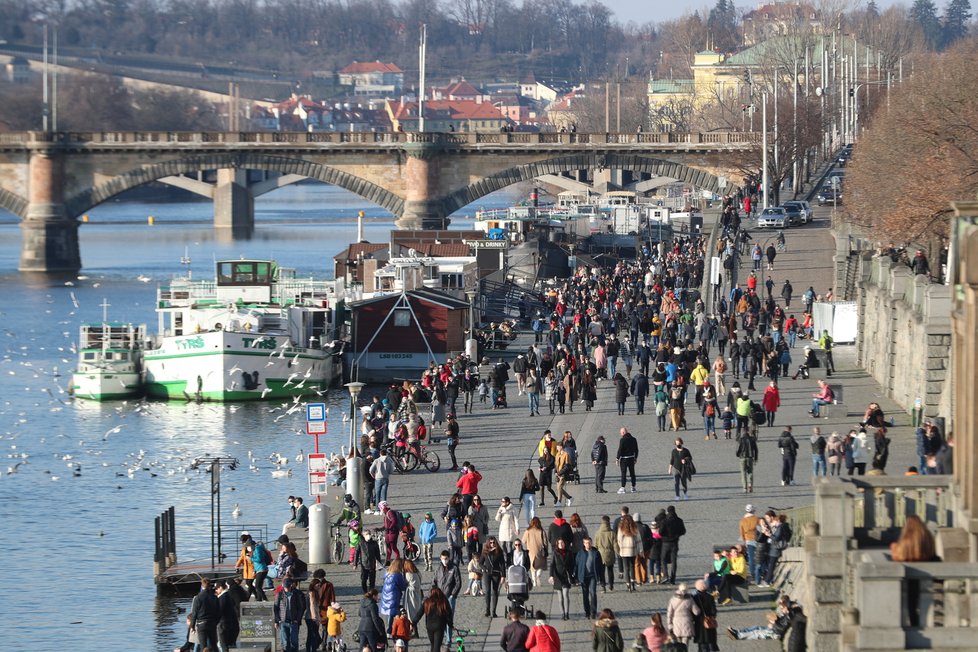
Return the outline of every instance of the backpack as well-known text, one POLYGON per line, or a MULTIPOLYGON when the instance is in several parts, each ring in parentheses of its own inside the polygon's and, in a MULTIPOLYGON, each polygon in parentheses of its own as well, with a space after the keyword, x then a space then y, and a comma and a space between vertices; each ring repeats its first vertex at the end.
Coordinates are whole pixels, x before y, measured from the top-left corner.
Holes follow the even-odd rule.
POLYGON ((271 554, 267 548, 262 544, 258 544, 259 551, 261 563, 268 565, 273 563, 273 559, 271 554))
POLYGON ((705 409, 705 416, 710 417, 714 417, 716 413, 716 410, 712 402, 707 402, 705 409))
POLYGON ((292 568, 292 572, 293 576, 299 576, 303 575, 307 572, 308 568, 308 564, 304 561, 298 558, 296 558, 293 563, 292 568))
POLYGON ((394 515, 394 528, 395 532, 400 532, 404 526, 405 520, 401 512, 393 511, 394 515))

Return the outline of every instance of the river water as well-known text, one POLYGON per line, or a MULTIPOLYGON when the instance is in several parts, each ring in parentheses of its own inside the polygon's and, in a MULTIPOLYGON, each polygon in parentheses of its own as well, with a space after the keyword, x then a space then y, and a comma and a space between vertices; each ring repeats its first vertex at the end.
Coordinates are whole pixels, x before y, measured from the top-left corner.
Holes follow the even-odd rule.
MULTIPOLYGON (((236 502, 242 511, 238 524, 267 524, 274 533, 288 517, 287 495, 307 495, 305 465, 294 462, 295 455, 313 449, 301 412, 276 421, 275 404, 232 405, 127 401, 101 404, 70 399, 64 391, 75 363, 79 323, 101 320, 103 299, 108 301, 110 320, 144 323, 155 333, 155 291, 158 283, 185 272, 179 261, 186 250, 197 278, 213 278, 213 259, 246 257, 271 258, 305 276, 329 277, 333 256, 356 238, 356 211, 366 211, 365 238, 374 242, 387 242, 393 217, 346 191, 319 184, 288 186, 256 200, 256 231, 248 241, 220 238, 211 227, 212 209, 210 202, 158 204, 113 201, 92 210, 80 234, 84 278, 66 279, 18 274, 20 232, 15 217, 0 211, 0 540, 8 586, 0 594, 0 639, 6 649, 54 650, 94 650, 116 645, 131 650, 171 650, 183 641, 186 598, 157 598, 152 576, 154 517, 171 505, 176 507, 178 557, 183 561, 209 556, 209 475, 187 469, 194 456, 224 454, 238 457, 243 465, 223 475, 223 519, 226 530, 240 529, 230 514, 236 502), (295 474, 287 479, 272 479, 269 457, 274 451, 290 457, 295 474), (81 464, 81 476, 74 477, 69 464, 81 464)), ((328 392, 329 434, 321 439, 322 450, 337 450, 350 431, 341 418, 349 399, 342 389, 328 392)), ((465 210, 470 216, 479 207, 505 207, 520 198, 514 191, 493 194, 465 210)), ((451 228, 471 228, 471 219, 456 215, 451 228)))

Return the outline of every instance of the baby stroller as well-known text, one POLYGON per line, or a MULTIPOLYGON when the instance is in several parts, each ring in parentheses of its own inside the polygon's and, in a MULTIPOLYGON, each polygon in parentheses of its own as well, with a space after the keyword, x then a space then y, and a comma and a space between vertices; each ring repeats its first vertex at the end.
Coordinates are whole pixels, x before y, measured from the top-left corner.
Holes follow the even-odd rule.
POLYGON ((520 564, 512 564, 507 570, 506 576, 507 590, 507 597, 510 602, 510 608, 517 610, 522 618, 527 612, 525 603, 529 595, 529 575, 525 567, 520 564))
POLYGON ((507 408, 507 402, 506 391, 505 387, 501 387, 498 391, 495 407, 498 408, 507 408))

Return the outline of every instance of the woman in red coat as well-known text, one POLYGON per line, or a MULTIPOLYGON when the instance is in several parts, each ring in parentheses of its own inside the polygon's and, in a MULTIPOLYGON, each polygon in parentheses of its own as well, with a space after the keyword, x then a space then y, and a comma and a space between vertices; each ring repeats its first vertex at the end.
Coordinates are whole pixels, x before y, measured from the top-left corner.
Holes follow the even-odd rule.
POLYGON ((525 644, 526 649, 530 652, 560 652, 561 649, 560 640, 557 630, 546 622, 546 614, 542 611, 538 610, 535 614, 535 625, 531 628, 525 644))
POLYGON ((777 410, 780 406, 780 396, 776 382, 772 380, 766 389, 763 396, 762 403, 766 416, 766 420, 767 426, 772 427, 774 424, 774 418, 777 410))

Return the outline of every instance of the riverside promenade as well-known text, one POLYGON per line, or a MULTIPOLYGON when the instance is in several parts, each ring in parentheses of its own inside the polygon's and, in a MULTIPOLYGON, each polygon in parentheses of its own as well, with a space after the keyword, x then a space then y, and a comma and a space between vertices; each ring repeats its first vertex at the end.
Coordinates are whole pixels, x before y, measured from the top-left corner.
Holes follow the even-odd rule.
MULTIPOLYGON (((542 416, 530 417, 525 396, 518 396, 514 381, 508 385, 509 407, 498 411, 477 403, 474 414, 459 414, 461 432, 457 459, 471 461, 483 476, 479 492, 492 515, 504 495, 516 499, 525 468, 536 468, 536 445, 545 429, 551 429, 558 440, 563 430, 571 430, 578 444, 582 484, 568 486, 574 507, 563 509, 565 517, 576 511, 592 534, 604 514, 615 517, 624 504, 647 522, 670 503, 685 522, 688 534, 680 540, 677 582, 692 583, 710 569, 713 548, 737 543, 737 524, 749 502, 760 512, 810 506, 814 501, 808 440, 813 426, 820 426, 827 437, 834 429, 843 434, 860 421, 866 404, 876 400, 897 423, 888 436, 892 437, 888 474, 902 474, 915 460, 914 432, 905 413, 879 394, 879 388, 866 373, 853 367, 854 348, 840 345, 834 350, 837 370, 829 382, 841 390, 848 411, 835 410, 830 418, 814 419, 807 414, 817 379, 825 377, 824 369, 814 369, 809 380, 781 380, 782 405, 773 428, 761 427, 753 494, 742 494, 735 439, 704 441, 702 422, 691 399, 687 408, 688 431, 680 431, 699 469, 690 486, 689 500, 675 502, 672 478, 665 473, 676 432, 658 433, 652 408, 638 416, 630 399, 625 416, 617 416, 612 382, 601 381, 595 408, 589 414, 580 403, 570 414, 550 416, 544 404, 542 416), (631 430, 639 444, 638 493, 616 494, 619 473, 613 462, 621 426, 631 430), (800 447, 794 486, 781 486, 781 457, 776 443, 783 426, 791 424, 800 447), (595 494, 589 454, 597 435, 606 436, 611 460, 605 485, 608 494, 595 494)), ((779 289, 785 278, 792 280, 796 298, 789 309, 801 306, 800 294, 810 285, 823 294, 832 283, 833 238, 829 230, 829 209, 816 209, 815 223, 786 231, 788 250, 778 256, 772 276, 779 289)), ((392 478, 388 499, 393 508, 410 513, 416 525, 428 510, 434 514, 439 526, 438 551, 444 546, 444 526, 438 515, 455 486, 456 474, 449 471, 444 443, 432 446, 441 455, 444 469, 434 475, 422 470, 392 478)), ((656 610, 664 613, 674 587, 647 584, 631 594, 622 590, 598 595, 598 606, 615 611, 628 648, 656 610)), ((774 590, 750 587, 750 603, 719 607, 720 648, 734 650, 778 650, 779 641, 733 641, 725 635, 726 628, 762 625, 777 596, 774 590)), ((591 623, 584 618, 580 588, 572 591, 571 621, 561 621, 558 598, 547 583, 533 589, 527 605, 556 617, 549 622, 559 630, 564 650, 591 650, 591 623)), ((455 619, 458 628, 476 630, 467 640, 469 650, 497 649, 507 603, 503 592, 496 619, 484 618, 485 599, 460 595, 455 619)), ((351 618, 343 628, 348 642, 358 623, 359 575, 346 565, 329 565, 326 570, 351 618)), ((546 529, 555 509, 549 498, 546 505, 536 511, 546 529)), ((509 358, 526 346, 529 341, 516 341, 507 352, 509 358)), ((754 400, 759 400, 766 382, 758 377, 754 400)), ((798 342, 792 373, 802 355, 803 340, 798 342)), ((378 526, 379 516, 366 516, 367 527, 378 526)), ((774 232, 755 232, 762 245, 774 232)), ((739 275, 745 279, 751 263, 746 259, 739 275)), ((430 573, 421 572, 425 590, 430 586, 430 573)), ((427 650, 424 637, 411 646, 427 650)))

